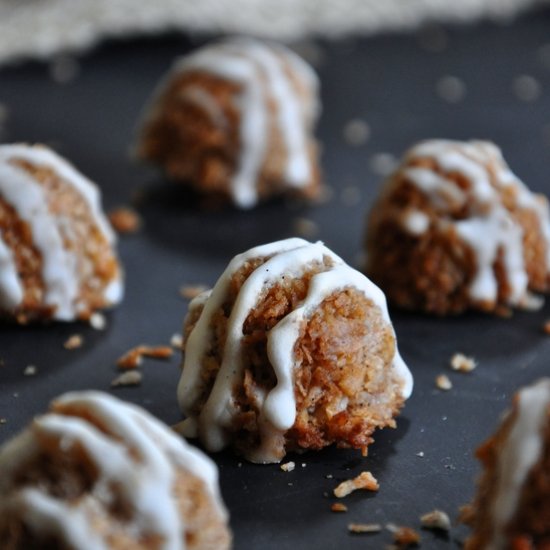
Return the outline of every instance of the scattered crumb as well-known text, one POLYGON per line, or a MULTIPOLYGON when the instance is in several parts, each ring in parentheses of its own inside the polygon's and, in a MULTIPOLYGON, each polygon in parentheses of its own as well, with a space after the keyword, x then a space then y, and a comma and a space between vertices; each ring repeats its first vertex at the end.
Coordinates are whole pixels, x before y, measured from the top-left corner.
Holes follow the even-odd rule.
POLYGON ((547 320, 543 325, 543 327, 542 328, 544 333, 550 335, 550 320, 547 320))
POLYGON ((135 369, 140 365, 144 356, 157 359, 167 359, 173 355, 173 349, 168 346, 153 346, 139 345, 129 350, 121 357, 117 361, 117 366, 122 369, 135 369))
POLYGON ((526 102, 532 102, 538 99, 541 94, 541 85, 535 78, 529 75, 520 75, 513 80, 512 88, 514 93, 519 100, 526 102))
POLYGON ((423 451, 420 451, 416 453, 416 456, 422 458, 426 455, 425 454, 423 451))
POLYGON ((191 300, 199 295, 208 289, 207 285, 196 284, 198 285, 182 285, 179 289, 179 293, 183 298, 191 300))
POLYGON ((444 374, 441 374, 436 377, 436 385, 438 389, 445 391, 452 389, 452 383, 448 376, 444 374))
POLYGON ((354 206, 358 204, 361 199, 361 194, 359 186, 348 186, 343 188, 340 195, 340 200, 344 206, 354 206))
POLYGON ((136 386, 141 384, 143 377, 142 372, 135 370, 130 370, 125 372, 124 372, 113 379, 111 383, 111 387, 115 387, 136 386))
POLYGON ((240 462, 236 465, 240 468, 241 468, 243 463, 241 462, 240 462))
POLYGON ((0 425, 3 425, 7 423, 7 419, 3 417, 0 417, 0 425))
POLYGON ((358 146, 365 144, 369 139, 371 132, 369 125, 363 120, 358 118, 354 118, 347 122, 344 127, 343 132, 344 139, 349 145, 358 146))
POLYGON ((36 375, 37 371, 37 367, 33 365, 30 365, 26 366, 23 372, 24 375, 27 376, 32 376, 36 375))
POLYGON ((379 524, 352 523, 351 523, 348 526, 348 531, 355 534, 373 533, 377 533, 382 530, 382 526, 379 524))
POLYGON ((137 232, 141 227, 142 223, 141 218, 135 210, 127 206, 123 206, 113 209, 108 213, 108 217, 111 224, 116 231, 121 234, 128 234, 137 232))
POLYGON ((294 470, 295 468, 295 463, 292 461, 285 463, 280 465, 280 469, 285 472, 290 472, 294 470))
POLYGON ((455 353, 450 360, 450 365, 453 370, 465 373, 471 372, 477 367, 477 363, 473 357, 469 357, 461 353, 455 353))
POLYGON ((294 231, 299 236, 307 238, 311 238, 317 236, 319 232, 319 227, 317 223, 307 218, 300 217, 295 219, 293 223, 294 231))
POLYGON ((301 466, 303 468, 305 468, 307 465, 307 463, 302 463, 301 466))
POLYGON ((396 544, 399 548, 405 548, 411 546, 416 546, 420 544, 421 538, 420 534, 412 528, 404 526, 397 526, 393 524, 387 524, 385 528, 393 534, 393 539, 396 544))
POLYGON ((470 526, 475 518, 475 507, 470 503, 460 506, 459 509, 458 520, 459 522, 470 526))
POLYGON ((326 477, 326 479, 333 479, 333 475, 332 474, 328 474, 324 477, 326 477))
POLYGON ((293 486, 293 483, 292 482, 288 482, 287 485, 291 487, 293 486))
POLYGON ((49 70, 50 78, 55 82, 59 84, 65 84, 74 80, 78 75, 80 71, 80 66, 77 59, 71 56, 64 54, 62 54, 55 57, 51 62, 49 66, 49 70))
POLYGON ((443 511, 437 509, 432 511, 421 516, 420 519, 423 528, 437 530, 450 531, 451 527, 451 522, 449 516, 443 511))
POLYGON ((331 505, 331 511, 333 512, 337 512, 341 513, 346 512, 348 511, 348 507, 344 504, 340 502, 336 502, 331 505))
POLYGON ((369 166, 371 171, 375 174, 381 176, 387 176, 394 171, 397 166, 398 162, 394 155, 387 153, 375 153, 369 160, 369 166))
POLYGON ((377 480, 370 472, 364 471, 353 479, 341 482, 334 490, 334 495, 339 498, 342 498, 359 489, 364 489, 370 491, 378 491, 379 487, 377 480))
POLYGON ((170 345, 175 348, 178 349, 182 349, 183 347, 183 338, 181 334, 175 333, 171 337, 170 341, 170 345))
POLYGON ((440 98, 447 102, 447 103, 454 104, 461 102, 464 98, 466 94, 466 87, 463 81, 457 77, 449 75, 445 75, 439 79, 436 84, 436 92, 440 98))
POLYGON ((92 328, 99 331, 105 329, 107 324, 106 318, 103 314, 99 312, 95 312, 90 316, 89 323, 92 328))
POLYGON ((79 348, 82 346, 84 341, 82 336, 78 334, 75 334, 71 336, 64 342, 63 347, 68 350, 71 350, 79 348))

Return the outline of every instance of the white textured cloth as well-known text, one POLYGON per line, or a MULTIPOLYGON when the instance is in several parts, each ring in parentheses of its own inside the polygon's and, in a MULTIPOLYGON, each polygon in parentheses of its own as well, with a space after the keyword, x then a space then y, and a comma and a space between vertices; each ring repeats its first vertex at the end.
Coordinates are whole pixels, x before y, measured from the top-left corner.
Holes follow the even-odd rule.
POLYGON ((24 57, 49 57, 56 53, 83 49, 93 45, 103 38, 154 33, 171 30, 248 33, 285 40, 292 40, 312 35, 332 37, 358 33, 367 34, 388 30, 402 30, 415 28, 427 20, 466 22, 485 17, 494 18, 510 18, 521 10, 535 5, 548 4, 549 0, 151 0, 0 0, 0 63, 24 57))

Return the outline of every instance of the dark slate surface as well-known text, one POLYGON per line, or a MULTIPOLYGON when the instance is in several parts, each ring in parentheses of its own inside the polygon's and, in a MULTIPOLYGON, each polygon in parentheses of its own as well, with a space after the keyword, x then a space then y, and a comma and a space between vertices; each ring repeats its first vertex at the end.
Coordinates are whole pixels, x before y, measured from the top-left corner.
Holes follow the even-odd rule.
MULTIPOLYGON (((489 24, 445 31, 446 47, 434 53, 418 36, 390 36, 320 45, 324 111, 318 132, 324 145, 323 168, 334 195, 330 203, 315 207, 290 206, 279 200, 249 212, 196 210, 196 200, 180 188, 167 184, 153 171, 133 164, 127 157, 135 123, 145 99, 174 56, 186 52, 198 43, 180 37, 111 44, 81 58, 79 76, 64 85, 51 80, 47 65, 32 63, 0 70, 0 99, 10 110, 4 140, 50 142, 102 187, 107 208, 129 202, 136 190, 148 196, 141 209, 146 225, 139 234, 120 238, 120 253, 127 272, 127 296, 122 306, 108 315, 108 329, 100 333, 80 324, 0 329, 0 418, 0 442, 17 432, 55 396, 67 390, 90 388, 108 390, 115 373, 114 360, 138 342, 164 343, 180 328, 187 304, 177 294, 183 283, 213 283, 233 255, 255 244, 294 235, 297 217, 315 221, 319 228, 317 236, 352 264, 357 261, 365 215, 382 179, 372 169, 372 156, 382 152, 399 156, 406 147, 423 137, 489 138, 501 145, 512 168, 535 190, 550 192, 550 52, 541 48, 550 41, 550 13, 532 14, 508 26, 489 24), (445 75, 454 75, 464 82, 467 94, 458 104, 447 103, 436 91, 436 83, 445 75), (369 122, 372 137, 364 146, 352 147, 343 138, 344 123, 358 117, 369 122), (521 101, 513 91, 513 80, 525 74, 535 77, 542 93, 534 102, 521 101), (83 334, 86 343, 80 350, 66 351, 61 344, 73 333, 83 334), (25 377, 22 370, 31 363, 39 368, 36 377, 25 377)), ((538 313, 517 313, 509 320, 474 314, 444 320, 392 311, 402 353, 415 374, 416 388, 395 429, 379 432, 366 460, 358 452, 333 449, 291 457, 298 465, 293 473, 284 473, 276 466, 248 465, 226 452, 214 457, 220 466, 222 490, 231 514, 236 548, 380 548, 390 541, 390 534, 352 536, 347 533, 347 522, 390 522, 418 526, 418 515, 439 506, 454 517, 459 506, 471 498, 477 467, 471 451, 493 430, 514 389, 547 373, 550 338, 541 333, 541 325, 550 315, 550 305, 538 313), (337 482, 365 470, 370 469, 382 484, 379 494, 355 494, 347 498, 348 514, 331 514, 329 494, 337 482), (447 361, 456 350, 476 356, 479 368, 469 376, 450 372, 447 361), (447 393, 434 389, 435 376, 446 371, 455 386, 447 393)), ((174 392, 178 377, 178 357, 167 363, 145 361, 143 386, 113 391, 119 397, 138 403, 169 424, 180 420, 174 392)), ((453 548, 466 532, 455 527, 449 540, 424 532, 422 548, 453 548)))

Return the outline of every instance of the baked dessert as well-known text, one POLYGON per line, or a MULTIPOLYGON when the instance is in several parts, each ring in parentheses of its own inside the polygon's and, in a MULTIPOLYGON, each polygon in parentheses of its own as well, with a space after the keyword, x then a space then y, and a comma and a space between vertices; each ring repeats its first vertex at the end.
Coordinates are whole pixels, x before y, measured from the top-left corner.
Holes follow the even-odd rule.
POLYGON ((317 147, 312 134, 319 113, 318 80, 312 68, 289 49, 277 44, 261 42, 250 38, 234 38, 206 46, 176 61, 168 75, 163 80, 146 109, 137 148, 138 156, 161 166, 170 178, 190 183, 200 191, 226 197, 240 208, 251 208, 260 200, 286 192, 308 198, 314 198, 319 192, 319 172, 317 164, 317 147))
POLYGON ((398 353, 395 335, 389 318, 383 293, 363 275, 350 267, 320 242, 313 244, 297 237, 257 247, 234 257, 212 290, 198 296, 191 302, 184 329, 185 353, 178 395, 180 406, 186 417, 181 429, 186 436, 199 437, 208 450, 217 451, 230 444, 250 461, 261 463, 279 462, 289 451, 317 449, 333 444, 361 449, 365 456, 375 428, 395 427, 394 417, 412 391, 412 376, 398 353))
POLYGON ((21 323, 49 320, 71 321, 77 319, 87 319, 95 310, 116 304, 121 300, 123 292, 121 270, 114 249, 115 237, 101 209, 98 188, 66 161, 44 145, 0 145, 0 317, 21 323))
POLYGON ((497 147, 492 143, 480 141, 465 142, 430 139, 415 146, 407 152, 401 164, 384 185, 369 217, 366 238, 367 259, 366 272, 385 292, 390 301, 401 307, 438 314, 458 313, 470 308, 498 313, 510 307, 534 307, 535 301, 529 291, 544 292, 549 288, 550 245, 550 227, 547 199, 541 195, 533 194, 510 170, 497 147))
POLYGON ((484 468, 479 482, 477 494, 472 505, 466 508, 463 520, 472 527, 473 532, 465 545, 466 550, 504 549, 525 550, 544 550, 550 548, 550 378, 546 378, 521 390, 515 395, 512 407, 506 414, 495 434, 478 449, 477 455, 484 468))
POLYGON ((227 514, 219 494, 216 467, 212 461, 142 409, 101 392, 89 391, 64 394, 53 402, 48 413, 35 419, 30 426, 0 449, 0 539, 3 550, 51 549, 118 549, 143 550, 162 549, 215 550, 229 548, 231 537, 226 524, 227 514))

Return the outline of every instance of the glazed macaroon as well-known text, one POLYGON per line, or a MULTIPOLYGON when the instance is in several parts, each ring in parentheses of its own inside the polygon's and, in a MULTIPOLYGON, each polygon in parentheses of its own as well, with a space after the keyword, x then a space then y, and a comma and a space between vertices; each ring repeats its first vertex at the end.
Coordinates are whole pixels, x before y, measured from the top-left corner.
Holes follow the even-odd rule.
POLYGON ((442 315, 459 313, 471 309, 500 313, 515 307, 533 308, 538 304, 532 292, 547 292, 549 288, 550 248, 550 225, 547 200, 544 196, 532 193, 511 171, 497 146, 489 142, 469 141, 428 140, 413 147, 406 154, 401 164, 383 185, 381 192, 370 213, 365 241, 367 257, 366 272, 385 292, 389 301, 403 308, 442 315))
POLYGON ((184 361, 178 392, 179 403, 186 417, 181 428, 184 435, 199 438, 208 451, 218 451, 229 445, 248 460, 258 463, 277 463, 290 451, 320 449, 331 444, 360 449, 366 454, 376 428, 395 427, 395 418, 412 390, 412 376, 399 354, 394 331, 389 318, 383 293, 361 273, 353 269, 320 242, 313 244, 296 237, 254 248, 234 257, 212 290, 200 295, 191 302, 184 329, 184 361))
POLYGON ((35 419, 27 429, 0 448, 0 538, 3 550, 51 549, 72 550, 88 548, 140 550, 222 550, 230 547, 231 536, 227 524, 227 514, 219 493, 217 467, 208 457, 188 444, 144 410, 102 392, 88 391, 68 393, 54 400, 48 413, 35 419))
POLYGON ((233 38, 205 46, 177 60, 154 94, 144 113, 137 148, 138 157, 159 165, 171 179, 190 184, 202 193, 227 198, 239 208, 250 208, 266 198, 284 193, 308 199, 318 196, 320 178, 313 130, 320 110, 317 75, 306 62, 286 47, 249 38, 233 38))
POLYGON ((515 396, 511 408, 505 415, 495 434, 478 449, 477 456, 482 463, 483 471, 478 484, 477 494, 472 505, 465 508, 462 519, 471 526, 473 531, 465 545, 466 550, 506 549, 523 550, 545 550, 550 548, 550 378, 546 378, 520 390, 515 396))
POLYGON ((94 311, 115 305, 122 299, 123 285, 120 266, 115 251, 115 236, 101 209, 99 190, 96 185, 82 175, 70 164, 49 148, 39 145, 0 145, 0 318, 21 323, 55 320, 60 321, 87 320, 94 311))

